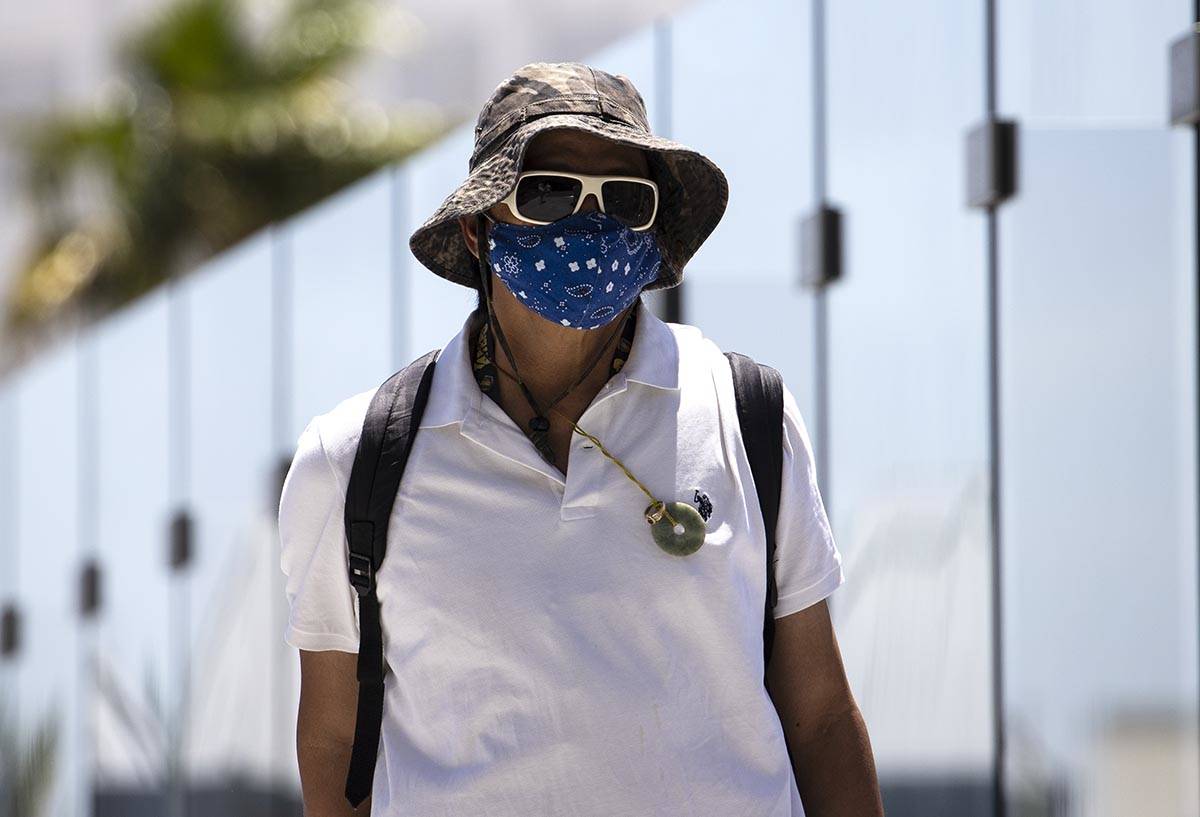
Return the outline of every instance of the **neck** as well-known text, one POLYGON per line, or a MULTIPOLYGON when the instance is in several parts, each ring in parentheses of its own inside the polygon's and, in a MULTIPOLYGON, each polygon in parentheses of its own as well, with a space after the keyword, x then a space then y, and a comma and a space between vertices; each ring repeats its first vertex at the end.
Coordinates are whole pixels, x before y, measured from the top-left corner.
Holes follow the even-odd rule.
MULTIPOLYGON (((554 407, 574 417, 589 404, 603 385, 608 381, 610 364, 617 347, 617 337, 630 311, 638 308, 638 300, 604 326, 589 331, 560 326, 536 314, 519 302, 498 280, 493 277, 492 301, 496 319, 516 360, 515 366, 501 343, 493 337, 493 354, 498 363, 509 371, 518 374, 543 408, 576 382, 607 342, 608 348, 582 382, 554 407)), ((501 394, 507 399, 526 402, 518 384, 501 374, 501 394)), ((481 322, 486 322, 486 311, 481 322)))

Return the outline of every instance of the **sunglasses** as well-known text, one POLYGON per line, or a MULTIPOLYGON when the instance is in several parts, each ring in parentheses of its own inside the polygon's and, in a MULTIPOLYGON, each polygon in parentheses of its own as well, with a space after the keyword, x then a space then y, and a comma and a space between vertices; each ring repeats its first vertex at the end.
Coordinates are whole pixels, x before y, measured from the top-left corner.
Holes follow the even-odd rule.
POLYGON ((588 193, 595 194, 601 211, 612 216, 635 231, 645 230, 652 226, 658 207, 658 188, 654 182, 646 178, 625 176, 585 175, 554 171, 528 171, 520 174, 513 189, 503 201, 512 213, 527 222, 544 225, 578 212, 588 193))

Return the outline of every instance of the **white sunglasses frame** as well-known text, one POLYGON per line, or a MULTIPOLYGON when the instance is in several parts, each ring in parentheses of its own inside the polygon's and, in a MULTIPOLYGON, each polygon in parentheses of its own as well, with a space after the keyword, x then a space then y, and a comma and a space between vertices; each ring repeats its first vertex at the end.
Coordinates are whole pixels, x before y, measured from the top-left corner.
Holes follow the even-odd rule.
POLYGON ((526 222, 539 225, 554 223, 530 219, 518 211, 516 201, 516 193, 520 183, 526 176, 556 176, 567 177, 580 181, 581 191, 571 215, 578 212, 589 193, 594 193, 602 213, 606 211, 602 191, 602 184, 607 181, 633 181, 649 185, 654 193, 654 206, 648 221, 645 226, 629 228, 634 231, 645 231, 654 226, 659 202, 659 193, 657 184, 650 178, 631 176, 587 175, 562 171, 542 170, 520 172, 512 189, 502 201, 513 215, 526 222))

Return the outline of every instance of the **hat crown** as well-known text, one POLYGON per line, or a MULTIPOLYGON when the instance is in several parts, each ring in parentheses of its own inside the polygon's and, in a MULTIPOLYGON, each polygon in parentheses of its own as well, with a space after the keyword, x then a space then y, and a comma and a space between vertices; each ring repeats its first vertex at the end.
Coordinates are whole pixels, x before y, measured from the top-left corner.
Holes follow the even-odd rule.
POLYGON ((644 101, 639 91, 625 75, 614 74, 577 62, 536 62, 523 65, 495 89, 478 116, 475 128, 475 145, 468 164, 472 169, 494 151, 513 130, 529 120, 546 115, 566 113, 592 115, 636 132, 651 133, 644 101))

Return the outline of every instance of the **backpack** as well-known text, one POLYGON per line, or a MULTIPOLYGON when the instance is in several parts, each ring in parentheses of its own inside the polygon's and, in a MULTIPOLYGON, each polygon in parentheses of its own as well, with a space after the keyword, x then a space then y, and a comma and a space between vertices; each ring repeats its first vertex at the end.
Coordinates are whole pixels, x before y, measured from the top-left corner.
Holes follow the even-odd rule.
MULTIPOLYGON (((381 727, 384 695, 384 666, 379 606, 374 578, 385 556, 389 519, 415 434, 427 401, 438 349, 434 349, 389 377, 374 394, 365 417, 347 488, 344 521, 348 545, 349 580, 358 594, 360 635, 356 675, 359 687, 354 741, 345 792, 348 801, 355 808, 371 793, 381 727)), ((769 663, 774 631, 773 609, 777 595, 775 579, 775 532, 782 475, 782 433, 783 387, 780 372, 739 352, 725 352, 733 377, 740 430, 747 452, 765 524, 767 586, 764 613, 764 667, 769 663)))

